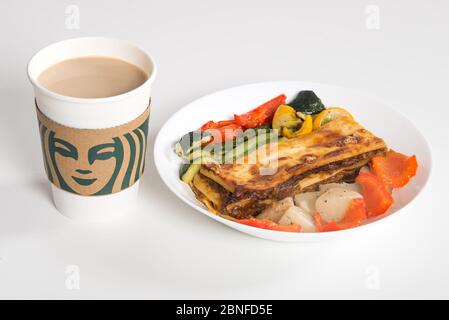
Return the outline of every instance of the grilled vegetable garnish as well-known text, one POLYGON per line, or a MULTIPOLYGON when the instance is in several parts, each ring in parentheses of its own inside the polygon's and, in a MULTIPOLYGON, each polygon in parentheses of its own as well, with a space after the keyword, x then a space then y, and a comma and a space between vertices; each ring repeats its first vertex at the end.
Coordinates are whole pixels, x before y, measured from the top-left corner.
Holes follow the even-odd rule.
POLYGON ((246 218, 248 219, 233 220, 236 222, 250 226, 265 229, 277 231, 290 232, 300 232, 301 230, 301 226, 297 224, 285 225, 281 225, 273 222, 269 220, 252 218, 246 218))
POLYGON ((363 197, 366 203, 367 213, 368 217, 375 217, 386 213, 389 208, 393 205, 394 200, 387 188, 383 183, 380 178, 371 173, 363 172, 357 177, 356 182, 361 185, 363 197))
POLYGON ((271 143, 276 142, 278 137, 278 132, 268 129, 259 129, 257 130, 246 131, 242 136, 237 138, 235 148, 225 153, 222 159, 223 163, 234 163, 234 161, 252 152, 263 145, 271 143))
POLYGON ((313 129, 315 130, 319 128, 329 122, 340 117, 346 117, 350 119, 353 119, 352 115, 346 110, 342 108, 338 107, 330 107, 332 108, 328 108, 317 115, 314 120, 314 127, 313 129))
POLYGON ((343 219, 344 216, 349 203, 351 200, 359 198, 363 198, 361 194, 357 192, 349 190, 339 187, 334 187, 336 188, 331 188, 318 197, 315 204, 316 208, 316 211, 320 213, 323 221, 328 223, 332 221, 338 222, 343 219))
POLYGON ((179 178, 182 180, 183 175, 186 173, 191 164, 189 163, 185 163, 181 164, 181 165, 179 169, 179 178))
POLYGON ((282 135, 285 137, 289 138, 293 138, 308 134, 312 132, 313 130, 313 119, 311 115, 306 115, 304 121, 299 129, 299 130, 294 131, 294 130, 287 127, 283 127, 282 131, 282 135))
POLYGON ((408 183, 410 179, 416 175, 418 166, 416 156, 412 156, 410 157, 393 151, 389 151, 385 157, 376 157, 372 159, 371 167, 376 176, 377 176, 382 180, 385 185, 391 188, 400 188, 404 186, 408 183))
POLYGON ((333 221, 326 223, 324 222, 320 213, 316 213, 314 216, 316 226, 318 231, 322 232, 326 232, 337 231, 352 228, 359 226, 367 219, 365 201, 361 198, 353 198, 348 204, 345 213, 344 217, 339 221, 333 221))
POLYGON ((283 105, 279 106, 274 115, 272 123, 272 128, 275 129, 281 129, 284 127, 290 127, 297 126, 302 120, 298 117, 297 117, 295 109, 290 106, 286 105, 283 105))
POLYGON ((242 126, 235 123, 234 120, 225 120, 217 122, 210 121, 201 126, 200 130, 203 131, 208 132, 212 135, 212 139, 209 143, 218 143, 234 139, 234 138, 240 134, 243 130, 242 126))
POLYGON ((193 154, 201 150, 201 146, 211 141, 213 137, 209 132, 205 131, 196 130, 188 133, 183 136, 175 145, 174 149, 176 154, 183 159, 191 161, 194 158, 199 157, 193 154))
POLYGON ((235 115, 234 118, 235 123, 246 129, 261 126, 267 124, 271 122, 275 113, 277 109, 280 105, 285 104, 286 96, 282 94, 275 98, 246 113, 239 115, 235 115))
POLYGON ((313 91, 300 91, 297 95, 294 100, 287 104, 291 106, 296 110, 305 114, 310 114, 312 115, 317 114, 324 110, 325 106, 313 91))
POLYGON ((232 120, 225 120, 223 121, 216 122, 212 121, 209 121, 203 125, 202 125, 200 129, 201 131, 205 131, 210 129, 214 129, 230 125, 234 123, 234 121, 232 120))
POLYGON ((201 166, 201 164, 198 164, 194 163, 189 165, 186 171, 182 174, 181 179, 184 182, 188 184, 192 181, 195 176, 199 171, 201 166))

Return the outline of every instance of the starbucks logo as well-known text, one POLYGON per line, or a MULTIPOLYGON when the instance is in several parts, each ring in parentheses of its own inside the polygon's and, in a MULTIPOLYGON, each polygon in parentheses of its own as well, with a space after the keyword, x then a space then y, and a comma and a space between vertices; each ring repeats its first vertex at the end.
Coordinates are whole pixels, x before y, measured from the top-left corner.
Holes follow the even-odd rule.
POLYGON ((105 129, 78 129, 66 127, 58 124, 47 118, 37 108, 45 170, 49 180, 58 187, 69 192, 82 195, 104 195, 118 192, 134 184, 143 174, 145 163, 146 142, 148 133, 149 107, 142 115, 129 123, 117 127, 105 129))

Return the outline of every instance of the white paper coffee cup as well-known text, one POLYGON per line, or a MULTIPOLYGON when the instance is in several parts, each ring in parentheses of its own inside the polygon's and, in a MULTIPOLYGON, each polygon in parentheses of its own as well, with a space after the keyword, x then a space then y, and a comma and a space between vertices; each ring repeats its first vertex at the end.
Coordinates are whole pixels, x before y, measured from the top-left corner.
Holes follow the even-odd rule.
MULTIPOLYGON (((32 57, 28 65, 28 76, 34 88, 36 103, 40 111, 45 117, 59 125, 69 128, 87 130, 92 129, 99 130, 125 126, 146 112, 149 105, 152 84, 156 75, 156 65, 150 55, 140 48, 126 41, 99 37, 89 37, 65 40, 51 45, 41 50, 32 57), (126 93, 111 97, 99 98, 78 98, 61 95, 48 90, 37 82, 38 76, 49 67, 65 60, 88 56, 102 56, 120 59, 136 65, 148 74, 148 79, 139 87, 126 93)), ((71 218, 83 220, 107 220, 115 218, 133 210, 136 206, 140 179, 136 176, 136 180, 129 186, 113 193, 100 195, 81 195, 74 192, 69 192, 54 183, 51 184, 54 203, 57 209, 63 214, 71 218)), ((127 152, 126 147, 123 152, 127 152)))

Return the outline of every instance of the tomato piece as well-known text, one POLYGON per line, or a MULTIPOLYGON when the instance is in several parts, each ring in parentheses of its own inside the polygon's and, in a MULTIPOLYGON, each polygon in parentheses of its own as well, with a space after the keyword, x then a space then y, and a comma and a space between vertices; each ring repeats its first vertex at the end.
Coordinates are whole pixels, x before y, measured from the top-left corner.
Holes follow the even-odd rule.
POLYGON ((406 185, 410 180, 410 179, 416 175, 418 166, 416 156, 412 156, 410 157, 403 154, 392 151, 389 151, 385 157, 375 157, 372 159, 371 166, 373 172, 377 176, 388 186, 392 188, 400 188, 406 185))
POLYGON ((276 111, 279 106, 285 104, 286 98, 287 97, 283 94, 280 95, 252 110, 244 114, 240 115, 234 115, 234 119, 235 123, 245 128, 252 128, 260 126, 267 124, 271 122, 276 111))
POLYGON ((384 214, 390 208, 394 201, 392 196, 380 178, 373 174, 368 172, 361 172, 357 178, 356 177, 356 182, 361 185, 362 189, 362 193, 365 201, 367 213, 368 217, 375 217, 384 214))
POLYGON ((247 218, 248 219, 233 220, 235 221, 242 224, 259 228, 277 231, 292 232, 300 232, 301 228, 300 225, 296 224, 288 225, 289 226, 280 225, 267 219, 247 218))
POLYGON ((349 203, 345 215, 342 220, 338 222, 332 221, 326 224, 323 224, 321 216, 319 213, 314 214, 314 218, 317 230, 321 232, 328 232, 342 230, 351 228, 359 226, 366 220, 367 216, 366 208, 364 199, 358 198, 360 199, 352 199, 349 203))

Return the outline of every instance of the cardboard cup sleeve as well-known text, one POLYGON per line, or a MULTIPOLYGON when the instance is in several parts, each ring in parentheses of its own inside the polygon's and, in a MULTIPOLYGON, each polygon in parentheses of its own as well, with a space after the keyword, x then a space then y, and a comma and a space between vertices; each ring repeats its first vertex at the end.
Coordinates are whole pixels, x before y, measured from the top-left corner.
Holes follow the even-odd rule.
POLYGON ((150 104, 142 114, 130 122, 114 127, 102 129, 81 129, 68 127, 57 123, 45 116, 40 110, 36 102, 36 108, 45 170, 48 178, 55 186, 68 192, 84 196, 96 196, 117 193, 131 186, 140 179, 144 171, 150 109, 150 104))

